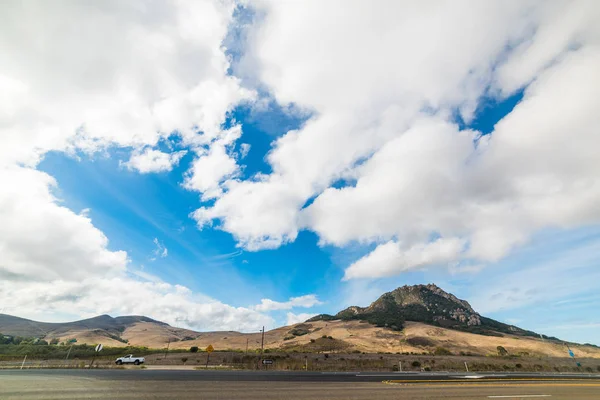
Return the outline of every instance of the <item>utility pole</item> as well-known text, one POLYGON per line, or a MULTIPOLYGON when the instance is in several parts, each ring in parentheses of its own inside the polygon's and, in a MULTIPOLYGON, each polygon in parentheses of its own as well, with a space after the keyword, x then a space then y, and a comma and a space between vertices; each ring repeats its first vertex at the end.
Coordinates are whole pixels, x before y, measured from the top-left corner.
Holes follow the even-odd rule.
MULTIPOLYGON (((261 358, 260 356, 261 363, 262 363, 264 351, 264 340, 265 328, 263 325, 262 329, 261 346, 261 358)), ((259 367, 260 369, 260 366, 259 367)))
POLYGON ((71 348, 72 350, 73 345, 71 345, 68 350, 65 360, 66 362, 70 354, 71 348))
POLYGON ((167 347, 165 353, 164 359, 168 358, 167 357, 167 354, 169 349, 170 343, 170 337, 168 337, 168 342, 167 347))

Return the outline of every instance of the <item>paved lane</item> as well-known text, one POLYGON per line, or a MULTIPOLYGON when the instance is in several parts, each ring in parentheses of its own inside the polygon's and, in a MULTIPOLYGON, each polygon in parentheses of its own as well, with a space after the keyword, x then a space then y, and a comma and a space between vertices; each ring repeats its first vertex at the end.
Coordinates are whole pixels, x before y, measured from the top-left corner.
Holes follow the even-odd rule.
POLYGON ((516 380, 520 381, 549 379, 556 380, 584 379, 589 380, 600 380, 600 374, 572 374, 498 373, 494 374, 472 373, 423 373, 329 372, 277 371, 238 371, 172 370, 130 369, 123 370, 117 369, 100 369, 96 370, 78 369, 68 370, 62 369, 34 370, 0 370, 0 379, 20 376, 45 378, 54 377, 69 377, 90 378, 102 380, 167 381, 205 381, 226 382, 237 381, 250 382, 254 381, 267 382, 357 382, 379 382, 392 380, 409 381, 425 381, 429 382, 444 381, 516 380))
MULTIPOLYGON (((218 381, 204 379, 208 377, 237 376, 233 374, 226 375, 199 373, 196 379, 175 379, 182 371, 177 371, 173 374, 148 374, 143 371, 111 371, 107 374, 102 371, 79 371, 75 373, 67 371, 29 371, 14 373, 0 372, 0 399, 5 400, 139 399, 189 400, 194 399, 216 400, 221 399, 261 400, 282 399, 316 400, 349 399, 366 399, 370 400, 407 399, 422 400, 447 399, 532 399, 536 398, 580 400, 598 400, 600 392, 600 380, 536 381, 455 381, 437 382, 409 381, 413 383, 387 384, 379 382, 358 382, 364 377, 357 377, 346 382, 308 381, 218 381)), ((270 377, 282 375, 273 373, 270 377)))

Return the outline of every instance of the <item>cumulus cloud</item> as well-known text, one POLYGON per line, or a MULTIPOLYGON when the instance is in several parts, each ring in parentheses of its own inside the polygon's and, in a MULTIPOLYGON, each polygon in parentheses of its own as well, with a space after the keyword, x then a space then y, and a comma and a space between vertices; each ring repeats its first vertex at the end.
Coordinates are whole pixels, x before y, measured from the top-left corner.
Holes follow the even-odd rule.
POLYGON ((392 241, 378 246, 375 250, 351 265, 346 269, 344 279, 348 279, 366 277, 379 277, 392 276, 401 272, 430 265, 443 264, 447 265, 459 258, 464 248, 465 244, 464 240, 455 238, 447 239, 442 238, 430 243, 420 243, 407 249, 402 249, 401 245, 392 241))
POLYGON ((291 325, 303 322, 316 315, 316 314, 305 313, 295 314, 291 312, 286 313, 287 320, 286 325, 291 325))
POLYGON ((270 299, 262 299, 260 304, 253 307, 254 310, 266 312, 267 311, 282 310, 291 309, 296 307, 309 308, 318 305, 322 304, 322 302, 318 300, 316 295, 312 294, 304 295, 305 296, 293 297, 285 302, 280 302, 274 301, 270 299))
POLYGON ((178 164, 181 158, 188 152, 184 150, 171 153, 167 153, 151 148, 145 148, 147 149, 134 151, 131 155, 129 161, 121 164, 131 170, 135 170, 141 173, 150 173, 171 171, 174 166, 178 164))
POLYGON ((186 173, 183 185, 186 189, 194 191, 202 192, 202 200, 209 200, 220 196, 222 192, 221 187, 221 183, 238 175, 239 171, 239 167, 235 158, 231 153, 231 148, 233 144, 241 135, 241 126, 237 125, 222 133, 220 138, 214 141, 207 147, 195 150, 199 155, 193 162, 191 167, 186 173))
MULTIPOLYGON (((127 252, 110 248, 108 238, 94 225, 87 211, 76 214, 63 205, 53 194, 58 184, 50 175, 34 169, 47 152, 91 153, 111 147, 132 147, 136 149, 125 166, 143 173, 169 171, 185 152, 165 153, 153 148, 160 141, 177 134, 181 145, 203 154, 214 143, 231 143, 231 132, 222 128, 228 114, 238 103, 254 99, 254 93, 241 87, 238 79, 228 74, 229 62, 222 45, 235 7, 233 2, 194 1, 124 2, 111 0, 101 3, 61 2, 50 4, 44 1, 2 3, 0 14, 0 135, 0 250, 0 302, 7 312, 45 319, 56 312, 90 316, 105 312, 113 314, 145 314, 161 320, 198 329, 256 329, 273 321, 268 315, 247 308, 232 307, 179 286, 155 281, 140 281, 129 276, 127 252)), ((159 241, 156 256, 167 256, 167 250, 159 241)))
POLYGON ((186 287, 162 282, 141 281, 125 277, 117 277, 108 279, 86 279, 79 281, 56 280, 45 282, 26 283, 0 281, 0 303, 8 306, 5 312, 33 318, 37 316, 43 318, 54 313, 62 313, 67 312, 85 317, 91 317, 100 314, 125 315, 144 315, 180 327, 187 327, 199 330, 230 330, 255 331, 261 326, 274 327, 274 320, 269 316, 248 308, 230 306, 205 296, 196 294, 186 287))
POLYGON ((0 275, 5 281, 16 280, 33 281, 55 279, 81 279, 93 276, 113 276, 124 272, 128 264, 127 252, 122 251, 113 251, 108 248, 109 242, 107 237, 93 225, 92 221, 86 213, 77 214, 62 205, 52 192, 58 183, 49 175, 37 170, 21 167, 0 168, 0 249, 0 275))
POLYGON ((535 232, 546 227, 571 228, 583 224, 600 222, 600 164, 594 150, 600 145, 597 128, 600 84, 595 72, 600 68, 600 29, 594 21, 600 16, 600 7, 593 1, 559 2, 504 2, 427 4, 394 2, 376 8, 361 2, 313 2, 303 3, 263 1, 255 4, 261 17, 248 34, 248 44, 236 72, 266 86, 281 105, 296 104, 313 112, 313 117, 300 128, 277 138, 266 158, 273 172, 243 181, 224 181, 221 194, 212 205, 202 207, 193 214, 202 227, 219 220, 219 228, 231 233, 242 247, 252 250, 277 247, 294 240, 301 229, 316 231, 322 244, 343 246, 357 242, 381 246, 346 270, 346 277, 379 277, 432 264, 479 266, 503 258, 535 232), (475 131, 460 129, 456 116, 469 123, 484 96, 498 101, 524 87, 524 99, 485 136, 475 131), (347 187, 331 186, 340 180, 351 183, 347 187))
POLYGON ((33 167, 48 150, 93 152, 111 145, 136 147, 151 145, 175 132, 188 144, 207 144, 219 136, 227 114, 237 103, 253 98, 252 93, 240 87, 238 79, 227 74, 229 63, 222 46, 236 5, 232 2, 194 1, 159 1, 149 5, 142 1, 125 2, 111 0, 101 3, 62 2, 53 4, 43 1, 24 3, 16 1, 4 2, 0 14, 0 46, 3 50, 0 58, 0 133, 4 143, 0 149, 0 159, 3 164, 22 163, 33 167))

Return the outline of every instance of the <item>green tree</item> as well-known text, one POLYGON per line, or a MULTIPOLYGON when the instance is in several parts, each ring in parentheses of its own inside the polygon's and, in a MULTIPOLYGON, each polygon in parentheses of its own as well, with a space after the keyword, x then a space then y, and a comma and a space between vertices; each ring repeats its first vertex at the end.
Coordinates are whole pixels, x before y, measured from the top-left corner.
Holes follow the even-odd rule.
POLYGON ((199 347, 197 346, 194 346, 190 347, 190 352, 195 353, 197 353, 199 351, 199 347))

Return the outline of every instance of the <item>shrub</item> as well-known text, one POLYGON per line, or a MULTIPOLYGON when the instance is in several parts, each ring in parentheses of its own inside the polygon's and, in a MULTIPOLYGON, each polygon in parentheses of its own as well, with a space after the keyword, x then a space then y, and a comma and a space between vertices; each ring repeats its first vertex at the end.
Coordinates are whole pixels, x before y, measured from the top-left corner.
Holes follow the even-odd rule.
POLYGON ((295 338, 295 336, 285 336, 283 339, 284 341, 291 340, 295 338))
POLYGON ((504 366, 503 364, 503 369, 506 370, 510 369, 510 367, 509 366, 505 364, 504 366))
POLYGON ((434 352, 434 355, 452 355, 452 352, 451 352, 447 349, 443 347, 437 347, 434 352))
POLYGON ((195 353, 197 353, 199 349, 199 347, 197 346, 194 346, 190 347, 190 352, 195 353))
POLYGON ((413 346, 421 346, 426 347, 435 345, 433 341, 425 337, 420 337, 416 336, 418 337, 413 337, 406 339, 406 342, 413 346))
POLYGON ((414 361, 410 364, 414 367, 420 367, 421 365, 422 364, 418 361, 414 361))
POLYGON ((600 372, 600 365, 597 366, 597 371, 600 372))
POLYGON ((182 357, 181 360, 184 364, 188 361, 188 358, 186 357, 182 357))
POLYGON ((519 369, 522 368, 522 364, 518 363, 514 366, 519 369))
POLYGON ((427 372, 431 371, 431 368, 427 366, 428 367, 424 367, 424 371, 428 371, 427 372))
POLYGON ((310 343, 314 343, 317 341, 314 339, 310 339, 310 343))
POLYGON ((328 339, 332 340, 334 338, 331 336, 327 336, 327 340, 328 339))
POLYGON ((593 369, 590 367, 586 367, 586 371, 591 373, 592 371, 593 373, 593 369))
POLYGON ((498 355, 501 356, 506 356, 508 353, 508 351, 502 346, 497 346, 498 355))
POLYGON ((325 359, 328 359, 329 358, 329 354, 325 353, 324 356, 325 359))
POLYGON ((324 339, 327 339, 327 335, 322 335, 323 340, 324 339))

